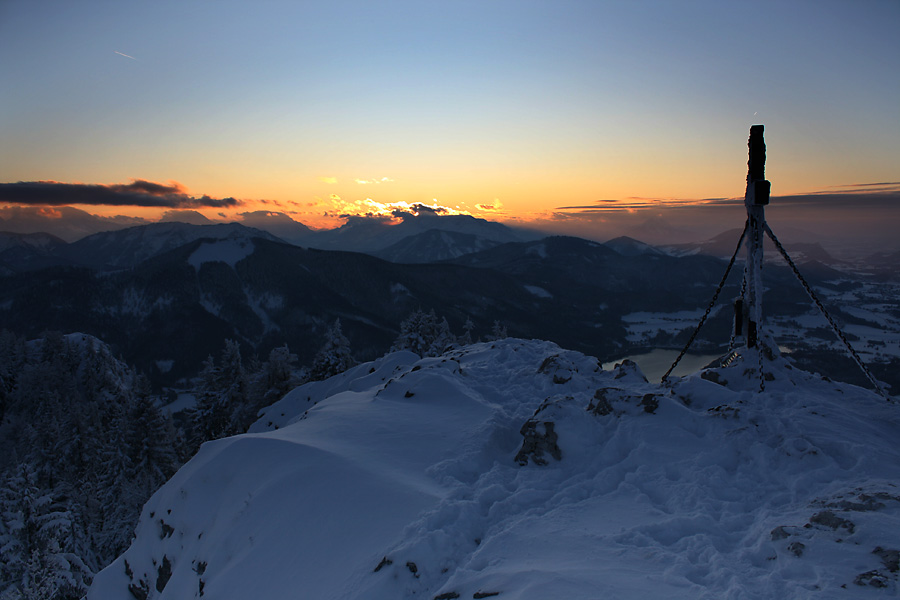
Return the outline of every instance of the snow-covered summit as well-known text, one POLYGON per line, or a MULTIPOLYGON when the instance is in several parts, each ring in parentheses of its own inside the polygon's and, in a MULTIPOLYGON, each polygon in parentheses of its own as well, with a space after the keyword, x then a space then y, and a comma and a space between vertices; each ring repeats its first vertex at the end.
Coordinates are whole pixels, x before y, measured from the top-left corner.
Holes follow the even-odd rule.
POLYGON ((162 222, 114 231, 94 234, 69 245, 66 251, 80 263, 96 267, 117 268, 131 267, 149 258, 200 239, 227 240, 238 243, 259 237, 275 241, 280 241, 276 237, 266 232, 236 223, 201 225, 196 225, 180 222, 162 222))
POLYGON ((263 412, 250 433, 209 443, 146 503, 132 548, 96 577, 88 599, 180 598, 230 599, 247 598, 395 599, 404 598, 677 598, 870 597, 877 588, 896 595, 900 528, 900 417, 897 406, 868 391, 795 370, 781 358, 763 359, 765 392, 760 393, 756 354, 663 386, 648 383, 632 362, 604 372, 596 360, 542 341, 507 340, 472 345, 426 360, 407 352, 390 354, 325 381, 300 386, 263 412))
POLYGON ((665 255, 663 251, 655 247, 630 237, 626 236, 621 236, 603 243, 603 245, 614 250, 624 256, 659 255, 665 255))

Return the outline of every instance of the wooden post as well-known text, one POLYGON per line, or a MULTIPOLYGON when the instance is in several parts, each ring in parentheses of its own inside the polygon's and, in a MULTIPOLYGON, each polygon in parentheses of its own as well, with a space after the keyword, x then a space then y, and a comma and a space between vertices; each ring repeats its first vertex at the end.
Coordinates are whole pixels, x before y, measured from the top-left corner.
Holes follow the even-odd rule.
POLYGON ((743 330, 746 334, 746 345, 751 348, 757 346, 759 327, 762 321, 762 305, 763 287, 761 274, 763 263, 763 243, 765 227, 765 206, 769 203, 770 189, 770 182, 765 179, 765 171, 766 149, 763 135, 764 125, 753 125, 750 129, 750 134, 748 143, 749 151, 747 183, 745 201, 749 223, 746 242, 747 250, 747 257, 744 274, 744 286, 745 292, 741 314, 745 327, 739 328, 736 323, 736 332, 743 330))

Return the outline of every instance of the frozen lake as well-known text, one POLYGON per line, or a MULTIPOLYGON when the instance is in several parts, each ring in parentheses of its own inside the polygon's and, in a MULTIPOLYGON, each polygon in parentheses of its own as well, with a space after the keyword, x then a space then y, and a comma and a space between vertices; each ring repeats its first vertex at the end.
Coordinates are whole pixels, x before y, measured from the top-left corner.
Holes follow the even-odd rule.
MULTIPOLYGON (((612 369, 616 363, 629 359, 637 363, 641 370, 650 382, 658 383, 680 353, 676 350, 655 349, 645 353, 630 355, 604 363, 604 369, 612 369)), ((681 360, 671 376, 684 376, 696 372, 721 356, 721 354, 694 354, 688 353, 681 360)))

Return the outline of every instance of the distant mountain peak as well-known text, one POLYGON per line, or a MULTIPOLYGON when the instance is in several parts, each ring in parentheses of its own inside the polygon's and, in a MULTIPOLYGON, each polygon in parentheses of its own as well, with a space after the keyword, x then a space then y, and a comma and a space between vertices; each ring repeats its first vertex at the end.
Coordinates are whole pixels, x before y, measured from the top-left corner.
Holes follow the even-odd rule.
POLYGON ((398 223, 391 223, 389 218, 377 216, 373 217, 356 216, 348 217, 346 223, 337 229, 315 232, 303 241, 311 247, 323 249, 345 250, 370 253, 378 253, 407 238, 419 235, 432 230, 438 230, 475 236, 489 242, 504 243, 524 240, 534 238, 532 234, 513 229, 500 223, 466 215, 444 215, 426 211, 415 214, 404 211, 397 214, 402 220, 398 223))
POLYGON ((237 223, 196 225, 182 222, 160 222, 113 231, 94 234, 69 245, 67 252, 79 262, 86 265, 99 268, 125 268, 133 266, 149 258, 202 238, 219 239, 248 239, 259 237, 275 241, 281 240, 267 232, 237 223))
POLYGON ((371 252, 376 256, 392 262, 401 263, 430 263, 457 258, 464 255, 483 250, 499 245, 500 242, 477 235, 439 229, 430 229, 420 233, 408 236, 382 250, 371 252))
POLYGON ((625 256, 654 255, 661 255, 665 254, 663 251, 653 246, 627 236, 620 236, 604 243, 604 246, 608 247, 625 256))
POLYGON ((60 238, 51 234, 42 232, 30 233, 20 233, 0 231, 0 252, 13 247, 26 246, 41 250, 51 250, 56 247, 62 246, 67 243, 60 238))
POLYGON ((178 222, 196 225, 203 225, 214 224, 211 220, 201 213, 195 210, 183 210, 169 210, 164 213, 160 219, 160 222, 178 222))

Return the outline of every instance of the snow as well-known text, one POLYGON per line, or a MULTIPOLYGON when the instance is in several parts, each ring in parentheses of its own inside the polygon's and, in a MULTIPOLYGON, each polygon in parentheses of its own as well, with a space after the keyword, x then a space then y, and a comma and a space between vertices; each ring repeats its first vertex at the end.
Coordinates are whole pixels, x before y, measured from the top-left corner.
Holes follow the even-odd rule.
POLYGON ((346 599, 472 598, 497 593, 500 600, 547 598, 867 598, 898 594, 897 573, 890 570, 890 552, 900 546, 900 413, 897 406, 866 390, 825 380, 795 369, 783 358, 764 359, 765 391, 759 394, 758 355, 746 350, 725 368, 707 370, 664 386, 648 383, 633 362, 605 372, 596 360, 546 342, 509 339, 460 348, 433 359, 399 351, 321 382, 302 385, 262 412, 250 433, 209 443, 146 503, 130 550, 96 577, 87 599, 132 599, 128 584, 145 587, 149 598, 199 598, 224 600, 252 597, 346 599), (537 435, 555 430, 560 458, 524 452, 522 428, 530 420, 537 435), (171 580, 158 576, 171 564, 171 580))
POLYGON ((197 399, 194 393, 191 391, 177 390, 175 400, 167 404, 160 406, 171 415, 173 415, 182 411, 195 408, 197 404, 197 399))
POLYGON ((528 255, 529 254, 533 254, 538 256, 541 258, 548 258, 548 253, 546 245, 544 242, 528 247, 526 251, 528 255))
MULTIPOLYGON (((703 314, 703 309, 669 312, 648 312, 644 311, 625 314, 622 319, 627 331, 626 340, 633 343, 646 342, 660 333, 674 334, 686 329, 693 329, 703 314)), ((714 316, 725 306, 720 304, 713 309, 710 316, 714 316)))
MULTIPOLYGON (((863 282, 847 291, 837 291, 823 287, 815 289, 828 309, 839 306, 842 312, 861 321, 850 323, 839 322, 842 330, 850 336, 853 347, 868 365, 900 358, 900 313, 897 309, 900 304, 900 284, 889 282, 863 282)), ((802 341, 806 345, 843 351, 844 346, 832 332, 826 320, 816 307, 812 307, 806 314, 794 316, 771 315, 767 326, 772 335, 789 343, 802 341)))
POLYGON ((525 289, 530 293, 537 297, 544 298, 553 298, 552 294, 543 288, 539 287, 540 286, 524 285, 525 289))
POLYGON ((223 262, 232 267, 238 262, 252 254, 255 247, 250 239, 225 239, 213 241, 205 241, 192 253, 188 260, 189 264, 199 270, 202 264, 208 262, 223 262))
POLYGON ((199 303, 206 311, 215 316, 220 317, 220 312, 222 307, 220 303, 216 302, 211 295, 205 293, 201 293, 199 303))
MULTIPOLYGON (((611 370, 616 365, 626 360, 634 361, 640 368, 643 374, 652 382, 659 382, 680 354, 679 350, 669 350, 656 348, 648 352, 631 355, 606 363, 604 367, 611 370)), ((696 354, 686 353, 671 374, 677 377, 688 375, 708 365, 718 358, 718 355, 704 354, 696 354)))
POLYGON ((247 300, 247 304, 260 320, 266 333, 272 331, 279 331, 280 327, 269 316, 268 310, 279 310, 283 308, 284 304, 284 297, 278 294, 266 293, 258 295, 249 287, 245 287, 243 290, 247 300))

